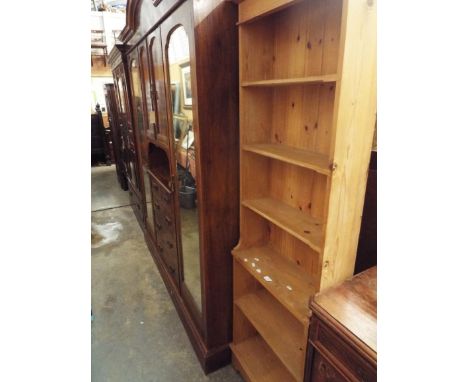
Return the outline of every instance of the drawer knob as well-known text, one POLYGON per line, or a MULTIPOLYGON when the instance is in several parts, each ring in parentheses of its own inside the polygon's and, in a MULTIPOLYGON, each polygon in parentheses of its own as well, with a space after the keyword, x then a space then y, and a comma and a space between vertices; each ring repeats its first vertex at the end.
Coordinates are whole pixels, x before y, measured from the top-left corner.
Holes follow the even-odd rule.
POLYGON ((169 247, 169 248, 173 248, 174 246, 171 242, 167 240, 166 242, 169 247))
POLYGON ((169 217, 165 216, 164 218, 168 224, 171 224, 172 221, 171 220, 169 217))

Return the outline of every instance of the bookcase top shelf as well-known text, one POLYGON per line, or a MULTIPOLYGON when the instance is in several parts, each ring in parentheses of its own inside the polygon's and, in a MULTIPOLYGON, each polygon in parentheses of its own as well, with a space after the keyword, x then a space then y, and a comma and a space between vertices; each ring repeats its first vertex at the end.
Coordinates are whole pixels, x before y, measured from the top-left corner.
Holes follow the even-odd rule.
POLYGON ((296 148, 280 144, 275 144, 260 143, 256 144, 251 144, 243 145, 242 148, 245 151, 251 152, 291 164, 313 170, 324 175, 330 175, 331 171, 330 165, 331 163, 326 155, 303 149, 296 148))
POLYGON ((322 224, 311 216, 278 200, 271 198, 262 198, 260 199, 246 200, 242 202, 242 205, 248 208, 303 242, 316 251, 321 253, 322 239, 322 224))
POLYGON ((297 265, 276 251, 273 247, 267 245, 265 246, 233 251, 234 258, 264 287, 297 319, 305 326, 308 326, 309 320, 309 314, 308 303, 309 297, 315 294, 315 280, 310 276, 301 271, 297 265))
POLYGON ((325 83, 332 83, 337 81, 337 74, 328 74, 326 75, 322 75, 303 77, 294 78, 276 79, 263 80, 255 81, 243 81, 241 84, 242 87, 273 87, 278 86, 301 85, 309 85, 325 83))

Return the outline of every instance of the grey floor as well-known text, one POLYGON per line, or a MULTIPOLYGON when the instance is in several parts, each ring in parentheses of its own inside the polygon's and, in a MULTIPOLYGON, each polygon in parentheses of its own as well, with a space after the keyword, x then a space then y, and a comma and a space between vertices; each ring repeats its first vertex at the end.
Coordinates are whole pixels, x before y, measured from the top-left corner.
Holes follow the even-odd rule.
POLYGON ((92 168, 92 305, 94 317, 91 325, 92 367, 92 382, 151 382, 242 381, 241 377, 229 366, 205 376, 161 278, 147 248, 141 231, 128 201, 128 193, 119 189, 114 166, 92 168))

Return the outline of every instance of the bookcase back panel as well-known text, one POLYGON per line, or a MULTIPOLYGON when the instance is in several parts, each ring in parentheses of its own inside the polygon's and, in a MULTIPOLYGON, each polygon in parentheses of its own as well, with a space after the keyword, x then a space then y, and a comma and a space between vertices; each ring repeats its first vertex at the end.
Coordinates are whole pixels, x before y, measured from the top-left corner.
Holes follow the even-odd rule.
POLYGON ((323 222, 324 214, 324 208, 327 186, 327 177, 310 170, 278 161, 272 160, 271 169, 269 176, 270 181, 269 186, 269 196, 285 203, 303 213, 311 216, 323 222))
MULTIPOLYGON (((304 272, 309 275, 314 276, 320 275, 320 255, 305 244, 278 227, 271 225, 270 228, 270 235, 269 244, 276 250, 278 254, 288 259, 294 263, 304 272)), ((319 277, 314 277, 314 280, 319 279, 319 277)), ((313 285, 318 289, 319 285, 313 285)))
POLYGON ((269 222, 260 216, 256 213, 245 207, 241 207, 241 218, 242 224, 240 228, 240 232, 241 238, 239 246, 243 248, 248 248, 258 246, 263 246, 267 244, 269 240, 271 228, 269 222))
POLYGON ((304 1, 252 23, 240 26, 241 80, 263 80, 275 78, 282 78, 303 77, 324 74, 331 74, 336 73, 339 47, 342 0, 314 0, 312 1, 304 1), (248 34, 248 38, 242 37, 248 34))
POLYGON ((263 157, 253 153, 245 152, 242 154, 241 168, 242 200, 254 199, 268 197, 270 184, 268 176, 264 176, 264 174, 270 174, 272 161, 269 158, 263 157))
POLYGON ((241 136, 241 143, 249 143, 268 142, 271 134, 273 117, 272 109, 273 105, 273 89, 268 88, 256 89, 241 89, 241 96, 240 116, 242 129, 241 136))
POLYGON ((335 83, 317 85, 299 85, 283 86, 275 88, 261 88, 241 89, 241 97, 243 101, 241 106, 242 140, 243 144, 262 143, 273 143, 308 150, 329 156, 335 95, 335 83))
POLYGON ((272 143, 277 143, 298 148, 313 150, 315 152, 328 155, 330 148, 330 132, 332 128, 335 88, 335 84, 287 86, 276 88, 273 93, 273 112, 271 134, 270 139, 272 143))

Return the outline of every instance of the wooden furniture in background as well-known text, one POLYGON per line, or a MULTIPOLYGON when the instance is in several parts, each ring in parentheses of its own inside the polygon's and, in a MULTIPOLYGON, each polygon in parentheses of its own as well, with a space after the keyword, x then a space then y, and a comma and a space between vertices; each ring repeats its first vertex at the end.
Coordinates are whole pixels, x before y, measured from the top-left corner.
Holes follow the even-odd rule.
POLYGON ((240 240, 234 251, 234 313, 232 350, 234 365, 248 381, 303 381, 309 319, 308 298, 317 292, 340 283, 353 274, 376 111, 376 57, 375 2, 366 0, 244 0, 239 2, 240 108, 241 182, 240 240))
POLYGON ((307 362, 305 382, 328 381, 353 381, 373 382, 377 380, 377 329, 376 325, 377 315, 377 267, 373 267, 324 292, 320 293, 311 299, 310 306, 312 313, 307 354, 307 362))
POLYGON ((116 44, 109 54, 109 62, 112 68, 117 99, 117 117, 113 119, 118 125, 121 137, 123 148, 123 162, 129 191, 130 203, 140 225, 143 227, 144 223, 144 217, 143 213, 144 209, 141 174, 139 170, 139 159, 137 149, 137 137, 134 131, 130 100, 130 95, 128 81, 128 64, 126 54, 128 47, 121 44, 116 44))
POLYGON ((230 252, 239 238, 239 198, 238 63, 237 8, 234 4, 220 0, 165 0, 160 2, 129 0, 127 4, 126 25, 118 39, 124 43, 111 51, 110 58, 116 85, 123 79, 125 96, 129 101, 131 116, 125 119, 134 132, 137 166, 136 172, 140 182, 141 215, 139 219, 150 251, 168 289, 204 370, 209 372, 230 362, 231 356, 229 345, 232 338, 232 258, 230 252), (187 34, 190 57, 193 127, 195 138, 194 164, 190 170, 195 171, 197 216, 199 225, 199 246, 201 309, 197 306, 184 278, 184 260, 181 253, 182 243, 179 193, 174 125, 172 110, 171 75, 168 50, 172 35, 181 25, 187 34), (121 54, 125 69, 114 59, 121 54))
POLYGON ((371 158, 369 166, 365 198, 362 216, 362 220, 359 238, 354 274, 359 273, 373 266, 377 265, 377 151, 371 151, 371 158))
POLYGON ((114 157, 112 151, 112 139, 110 134, 110 130, 105 128, 102 113, 101 108, 99 104, 97 104, 95 109, 96 113, 91 114, 91 164, 96 165, 105 163, 107 165, 111 165, 114 161, 114 157))
POLYGON ((114 84, 104 84, 104 92, 108 115, 108 120, 113 144, 112 144, 114 160, 116 167, 116 173, 120 185, 123 190, 128 190, 128 186, 126 168, 124 161, 125 151, 125 145, 119 121, 118 101, 114 84))

